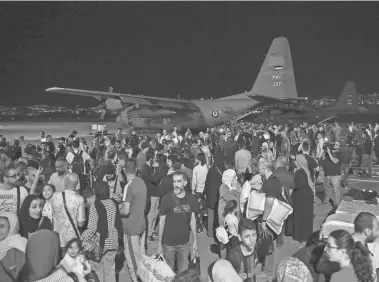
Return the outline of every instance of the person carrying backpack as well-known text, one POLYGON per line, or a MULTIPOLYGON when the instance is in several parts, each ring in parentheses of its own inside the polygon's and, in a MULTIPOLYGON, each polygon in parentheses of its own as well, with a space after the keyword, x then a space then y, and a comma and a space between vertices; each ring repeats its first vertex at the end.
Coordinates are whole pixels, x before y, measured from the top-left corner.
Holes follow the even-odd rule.
POLYGON ((81 174, 86 174, 87 172, 86 163, 89 162, 93 165, 93 160, 89 155, 88 153, 84 151, 79 148, 79 141, 77 140, 73 140, 72 143, 72 151, 68 153, 66 158, 68 162, 71 169, 74 167, 77 173, 79 172, 81 174))
POLYGON ((69 164, 71 171, 77 173, 79 177, 80 185, 81 189, 79 190, 83 190, 86 188, 87 178, 87 173, 91 172, 90 171, 91 166, 92 167, 93 167, 94 160, 90 157, 88 153, 80 149, 79 142, 78 140, 73 140, 72 143, 72 149, 73 150, 68 153, 66 158, 69 164), (88 169, 87 165, 89 163, 89 167, 88 169))

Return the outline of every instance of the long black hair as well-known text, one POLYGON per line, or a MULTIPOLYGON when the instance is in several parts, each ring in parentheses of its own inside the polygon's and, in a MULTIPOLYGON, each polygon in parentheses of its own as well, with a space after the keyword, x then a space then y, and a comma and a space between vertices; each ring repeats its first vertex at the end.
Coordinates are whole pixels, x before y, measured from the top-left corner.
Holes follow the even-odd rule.
POLYGON ((203 166, 206 164, 206 158, 204 153, 199 153, 196 155, 196 159, 199 160, 199 161, 202 167, 203 166))
POLYGON ((360 282, 373 282, 373 269, 371 261, 370 252, 367 247, 360 242, 354 240, 351 234, 345 230, 339 229, 331 232, 329 236, 334 237, 336 244, 339 249, 345 249, 349 257, 354 269, 355 273, 357 277, 360 282))

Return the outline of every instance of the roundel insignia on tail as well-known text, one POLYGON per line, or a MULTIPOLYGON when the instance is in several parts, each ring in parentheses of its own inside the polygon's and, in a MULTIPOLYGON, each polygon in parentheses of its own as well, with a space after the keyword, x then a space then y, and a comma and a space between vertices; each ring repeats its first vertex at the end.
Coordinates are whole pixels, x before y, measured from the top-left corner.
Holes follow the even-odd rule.
POLYGON ((219 111, 215 110, 217 111, 212 111, 212 115, 215 119, 216 118, 219 116, 219 111))

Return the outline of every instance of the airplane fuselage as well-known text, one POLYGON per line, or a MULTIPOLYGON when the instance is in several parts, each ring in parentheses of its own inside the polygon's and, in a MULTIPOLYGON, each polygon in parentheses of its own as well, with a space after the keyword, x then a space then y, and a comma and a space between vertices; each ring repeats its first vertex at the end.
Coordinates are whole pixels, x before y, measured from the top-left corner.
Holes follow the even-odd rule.
POLYGON ((145 107, 141 107, 129 109, 127 108, 120 113, 115 121, 125 127, 161 129, 171 129, 175 126, 179 128, 200 129, 213 127, 231 120, 235 116, 255 106, 259 102, 247 97, 243 99, 221 100, 194 100, 189 103, 187 102, 182 104, 182 107, 178 107, 177 103, 173 109, 168 105, 163 108, 150 105, 145 107))

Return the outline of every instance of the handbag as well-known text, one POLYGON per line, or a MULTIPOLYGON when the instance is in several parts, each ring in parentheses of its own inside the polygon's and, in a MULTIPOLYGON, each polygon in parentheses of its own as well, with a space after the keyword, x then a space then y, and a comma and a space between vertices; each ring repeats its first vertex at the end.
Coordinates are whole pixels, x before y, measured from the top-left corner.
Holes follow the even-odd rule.
MULTIPOLYGON (((82 246, 85 252, 85 254, 88 260, 93 260, 91 261, 99 262, 101 259, 103 250, 100 245, 100 235, 97 231, 91 238, 83 240, 82 242, 82 246)), ((82 238, 81 237, 79 232, 75 227, 73 220, 67 208, 65 194, 63 191, 62 195, 64 204, 65 211, 78 239, 82 238)))
POLYGON ((82 246, 84 250, 86 256, 88 260, 91 260, 96 262, 100 262, 103 254, 103 249, 100 245, 100 235, 97 231, 93 236, 89 238, 82 241, 82 246))
POLYGON ((220 226, 216 228, 215 232, 216 237, 220 243, 224 244, 225 245, 229 243, 229 238, 233 237, 231 236, 233 235, 228 235, 228 231, 227 233, 225 226, 227 226, 227 224, 225 221, 224 225, 220 225, 220 226))
POLYGON ((103 254, 103 246, 101 246, 101 237, 99 232, 95 232, 90 238, 86 238, 82 240, 82 246, 86 256, 88 260, 94 261, 96 262, 100 262, 103 254))
POLYGON ((166 262, 163 256, 161 255, 158 256, 154 255, 150 257, 145 255, 146 254, 141 254, 141 257, 138 269, 138 276, 142 282, 170 282, 174 278, 175 274, 171 268, 166 262))
POLYGON ((95 271, 93 269, 90 273, 85 276, 86 281, 89 282, 100 282, 100 281, 95 271))

